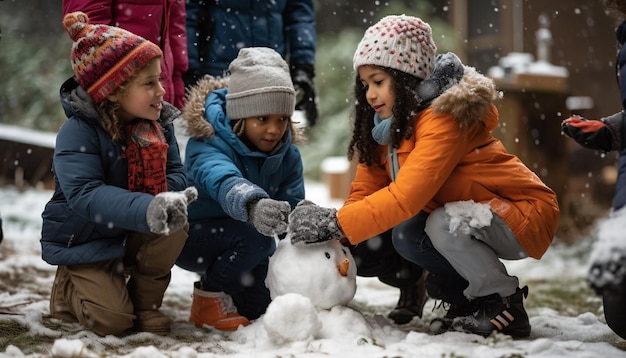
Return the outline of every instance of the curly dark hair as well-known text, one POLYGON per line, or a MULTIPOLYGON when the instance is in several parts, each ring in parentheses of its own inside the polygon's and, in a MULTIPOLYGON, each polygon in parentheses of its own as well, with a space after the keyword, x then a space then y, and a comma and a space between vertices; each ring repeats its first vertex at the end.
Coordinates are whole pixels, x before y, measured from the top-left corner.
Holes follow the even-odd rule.
MULTIPOLYGON (((396 101, 392 109, 394 120, 391 126, 391 141, 390 145, 394 148, 398 148, 402 140, 410 138, 413 133, 414 122, 417 114, 421 109, 420 107, 422 100, 416 92, 422 79, 391 68, 377 66, 392 76, 392 88, 395 94, 396 101)), ((373 138, 371 132, 374 125, 374 110, 368 103, 366 97, 366 90, 357 74, 355 78, 353 94, 355 101, 355 106, 352 115, 354 125, 353 134, 348 149, 348 157, 350 161, 356 153, 359 163, 365 163, 369 165, 382 165, 378 155, 379 145, 373 138)))

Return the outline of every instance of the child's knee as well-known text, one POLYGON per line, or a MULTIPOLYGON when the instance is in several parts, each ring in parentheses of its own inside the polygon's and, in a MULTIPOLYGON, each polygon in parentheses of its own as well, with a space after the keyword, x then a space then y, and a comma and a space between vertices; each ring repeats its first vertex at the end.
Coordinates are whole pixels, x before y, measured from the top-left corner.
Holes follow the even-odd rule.
POLYGON ((450 239, 455 235, 449 232, 449 215, 446 213, 444 208, 438 208, 431 213, 426 221, 425 227, 425 231, 429 237, 434 247, 438 250, 452 244, 450 239))

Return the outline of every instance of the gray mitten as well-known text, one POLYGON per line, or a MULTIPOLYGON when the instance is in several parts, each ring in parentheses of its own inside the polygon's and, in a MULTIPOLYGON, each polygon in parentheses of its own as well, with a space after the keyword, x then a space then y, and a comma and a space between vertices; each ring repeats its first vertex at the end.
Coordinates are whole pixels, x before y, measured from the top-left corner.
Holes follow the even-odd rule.
POLYGON ((337 210, 333 208, 327 208, 321 207, 308 200, 302 200, 296 207, 289 216, 289 225, 288 230, 291 235, 291 241, 293 245, 299 246, 322 243, 334 238, 341 238, 345 236, 341 230, 337 218, 337 210))
POLYGON ((438 97, 448 89, 459 82, 462 78, 464 74, 464 66, 458 57, 452 52, 442 54, 438 54, 435 59, 435 66, 432 73, 420 84, 417 90, 419 95, 423 101, 422 105, 426 106, 431 103, 434 99, 438 97))
POLYGON ((592 263, 588 273, 587 280, 590 286, 598 295, 602 295, 606 291, 619 291, 621 287, 624 287, 624 280, 626 280, 626 250, 621 247, 614 247, 608 250, 606 257, 598 258, 592 263))
POLYGON ((157 194, 148 206, 146 214, 147 222, 151 232, 158 234, 169 235, 169 233, 177 231, 187 223, 187 205, 197 199, 198 193, 195 187, 190 187, 181 192, 165 192, 157 194))
POLYGON ((286 201, 279 201, 267 198, 263 198, 253 202, 249 205, 248 214, 248 220, 256 229, 260 233, 266 236, 278 235, 286 232, 288 216, 291 210, 290 204, 286 201))
POLYGON ((162 107, 160 115, 160 121, 165 125, 172 123, 175 119, 181 118, 182 114, 182 111, 177 108, 173 105, 165 101, 162 101, 162 107))

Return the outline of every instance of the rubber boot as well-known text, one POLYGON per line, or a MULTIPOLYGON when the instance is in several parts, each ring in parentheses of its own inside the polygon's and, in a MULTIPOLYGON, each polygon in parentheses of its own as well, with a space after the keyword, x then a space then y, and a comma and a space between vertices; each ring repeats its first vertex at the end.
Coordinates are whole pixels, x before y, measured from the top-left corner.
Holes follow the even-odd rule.
POLYGON ((206 324, 219 330, 228 331, 235 331, 240 326, 246 326, 251 322, 245 317, 239 315, 231 297, 223 292, 213 292, 201 290, 200 282, 195 282, 194 286, 192 306, 189 321, 199 328, 206 324))
POLYGON ((425 287, 425 283, 428 272, 424 270, 419 279, 414 283, 406 287, 400 289, 400 296, 397 305, 387 316, 397 324, 405 324, 410 322, 415 316, 421 318, 423 313, 423 308, 428 298, 425 287))

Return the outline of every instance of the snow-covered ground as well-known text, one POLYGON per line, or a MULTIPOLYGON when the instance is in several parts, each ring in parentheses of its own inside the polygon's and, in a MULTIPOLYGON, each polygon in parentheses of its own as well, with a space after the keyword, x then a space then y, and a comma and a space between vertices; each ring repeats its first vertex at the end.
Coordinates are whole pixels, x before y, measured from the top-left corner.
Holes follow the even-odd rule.
MULTIPOLYGON (((532 331, 530 339, 514 340, 500 334, 488 338, 457 332, 434 335, 428 333, 428 322, 434 317, 445 313, 430 299, 425 308, 423 321, 418 319, 405 326, 394 326, 384 318, 397 301, 398 291, 371 278, 358 278, 356 295, 348 307, 336 307, 329 311, 299 312, 306 320, 315 314, 322 325, 320 331, 307 338, 286 343, 279 343, 272 339, 264 327, 262 318, 230 334, 205 328, 199 330, 187 322, 193 283, 198 277, 176 267, 161 310, 173 318, 173 329, 169 336, 162 337, 141 333, 120 337, 100 337, 75 325, 62 324, 48 318, 49 293, 55 269, 41 260, 39 241, 42 209, 52 192, 31 190, 23 193, 0 188, 0 212, 4 221, 5 240, 0 247, 0 321, 15 321, 26 327, 33 336, 51 337, 36 353, 10 344, 0 352, 0 356, 15 357, 55 356, 60 357, 120 356, 131 357, 215 357, 219 356, 242 357, 403 357, 479 357, 483 358, 522 357, 569 357, 573 358, 626 357, 626 344, 607 327, 600 312, 574 312, 564 315, 549 307, 529 309, 532 331)), ((522 283, 560 281, 584 282, 590 244, 583 242, 574 246, 554 245, 541 261, 530 259, 506 263, 511 273, 519 276, 522 283)), ((307 182, 307 198, 325 206, 339 206, 341 202, 329 200, 325 185, 307 182)), ((531 284, 529 300, 533 300, 533 288, 531 284)), ((598 298, 590 295, 589 300, 599 302, 598 298)), ((567 298, 561 304, 568 307, 567 298)))

